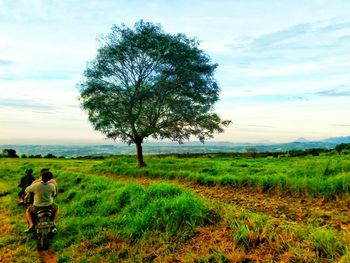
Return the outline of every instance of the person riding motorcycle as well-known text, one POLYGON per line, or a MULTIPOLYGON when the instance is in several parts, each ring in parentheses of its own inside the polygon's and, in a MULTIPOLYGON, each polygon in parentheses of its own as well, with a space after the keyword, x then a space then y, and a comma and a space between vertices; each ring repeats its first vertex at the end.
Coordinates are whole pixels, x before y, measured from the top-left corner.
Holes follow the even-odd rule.
POLYGON ((33 232, 34 228, 34 223, 33 219, 36 213, 42 209, 46 209, 48 208, 52 209, 54 215, 53 218, 53 223, 55 226, 58 215, 59 210, 57 205, 55 204, 53 199, 57 194, 57 189, 54 184, 49 181, 53 179, 53 174, 48 171, 44 171, 41 175, 41 182, 33 182, 32 185, 26 188, 25 192, 29 194, 32 193, 34 196, 34 200, 33 204, 28 207, 25 214, 29 224, 29 228, 24 232, 33 232))
POLYGON ((32 169, 28 169, 24 172, 27 173, 22 177, 18 186, 19 187, 21 187, 21 189, 19 193, 18 192, 19 200, 18 205, 24 205, 24 203, 25 189, 32 184, 33 181, 35 181, 35 179, 33 175, 33 171, 32 169))
MULTIPOLYGON (((49 168, 45 168, 41 169, 39 178, 33 181, 31 184, 40 183, 42 180, 42 174, 49 171, 49 168)), ((55 179, 53 177, 49 182, 55 185, 56 189, 57 194, 58 192, 58 185, 55 179)))
MULTIPOLYGON (((33 204, 33 193, 25 193, 24 196, 24 203, 31 204, 33 204)), ((42 168, 40 171, 40 173, 39 178, 32 181, 31 184, 32 185, 36 183, 40 183, 42 180, 42 174, 50 170, 48 169, 50 168, 42 168)), ((56 188, 56 196, 58 192, 58 185, 55 179, 53 178, 48 182, 53 183, 56 188)))

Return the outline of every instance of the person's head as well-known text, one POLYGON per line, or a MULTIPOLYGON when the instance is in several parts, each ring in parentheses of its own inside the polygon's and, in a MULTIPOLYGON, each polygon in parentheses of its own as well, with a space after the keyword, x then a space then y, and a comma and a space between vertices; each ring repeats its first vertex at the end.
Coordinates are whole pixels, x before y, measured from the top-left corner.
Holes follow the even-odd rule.
POLYGON ((49 168, 43 168, 42 170, 41 168, 40 175, 41 175, 45 172, 49 171, 49 168))
POLYGON ((43 172, 41 176, 42 176, 42 180, 43 182, 47 182, 51 180, 53 178, 53 174, 51 172, 47 171, 43 172))
POLYGON ((33 171, 31 168, 28 169, 24 172, 28 175, 32 175, 33 171))

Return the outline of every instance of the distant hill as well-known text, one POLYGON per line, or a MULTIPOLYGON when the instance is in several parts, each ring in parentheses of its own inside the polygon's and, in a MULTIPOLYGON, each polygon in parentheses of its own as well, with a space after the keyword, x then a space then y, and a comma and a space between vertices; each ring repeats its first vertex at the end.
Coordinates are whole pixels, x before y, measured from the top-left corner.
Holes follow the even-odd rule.
POLYGON ((345 136, 341 137, 331 137, 324 140, 322 141, 325 142, 334 143, 338 144, 343 143, 350 143, 350 136, 345 136))
MULTIPOLYGON (((309 141, 302 137, 290 143, 276 143, 270 142, 238 143, 226 141, 214 142, 210 141, 203 144, 197 141, 186 142, 183 144, 179 144, 175 142, 162 141, 156 142, 150 142, 144 143, 144 154, 168 154, 191 153, 207 153, 230 152, 244 152, 250 149, 260 152, 274 152, 296 150, 302 150, 314 148, 321 148, 330 149, 341 143, 350 143, 350 136, 345 136, 343 137, 333 137, 320 141, 309 141)), ((105 145, 14 145, 0 145, 0 153, 2 149, 15 149, 19 157, 23 154, 27 155, 35 155, 40 154, 43 156, 51 153, 58 157, 61 156, 69 157, 86 156, 104 156, 122 154, 135 154, 135 149, 134 145, 119 144, 105 145)))
MULTIPOLYGON (((341 137, 329 138, 322 141, 308 141, 304 138, 300 138, 295 141, 288 143, 244 143, 222 142, 207 142, 204 144, 197 142, 187 142, 183 144, 180 144, 172 142, 148 142, 143 145, 144 154, 169 154, 192 153, 244 152, 249 149, 261 152, 280 152, 294 150, 302 150, 314 148, 318 148, 333 149, 337 144, 344 143, 350 143, 350 136, 347 137, 341 137)), ((43 156, 50 153, 58 157, 61 156, 69 157, 86 156, 104 156, 122 154, 135 154, 135 145, 117 144, 112 145, 0 145, 0 149, 15 149, 19 157, 23 154, 27 155, 36 155, 40 154, 43 156)))
POLYGON ((299 138, 292 142, 304 142, 302 143, 306 142, 310 142, 308 140, 302 137, 299 138))

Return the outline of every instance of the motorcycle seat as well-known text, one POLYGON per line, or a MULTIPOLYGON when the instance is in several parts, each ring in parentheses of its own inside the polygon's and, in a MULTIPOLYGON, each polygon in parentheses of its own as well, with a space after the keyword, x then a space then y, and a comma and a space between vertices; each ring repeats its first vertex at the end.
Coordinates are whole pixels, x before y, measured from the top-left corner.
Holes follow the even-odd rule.
POLYGON ((52 209, 46 209, 42 210, 38 210, 40 211, 36 212, 36 216, 39 218, 46 217, 51 217, 53 213, 52 209))

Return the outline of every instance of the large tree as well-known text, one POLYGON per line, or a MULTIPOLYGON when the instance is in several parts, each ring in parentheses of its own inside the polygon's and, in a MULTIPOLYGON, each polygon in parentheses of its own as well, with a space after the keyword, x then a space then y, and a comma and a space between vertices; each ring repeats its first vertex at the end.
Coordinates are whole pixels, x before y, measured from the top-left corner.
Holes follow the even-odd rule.
POLYGON ((209 56, 199 49, 197 40, 187 38, 184 34, 169 34, 164 32, 160 25, 141 21, 135 24, 134 28, 129 28, 125 25, 112 27, 111 33, 103 37, 95 59, 89 63, 85 72, 85 79, 80 85, 82 107, 88 112, 89 119, 95 128, 114 140, 119 139, 127 143, 136 145, 138 166, 144 166, 142 147, 143 140, 151 136, 155 139, 170 139, 181 143, 194 135, 202 142, 208 138, 212 138, 215 132, 223 132, 223 127, 231 122, 221 120, 217 114, 213 112, 213 107, 219 98, 219 88, 213 76, 217 64, 211 63, 209 56))

